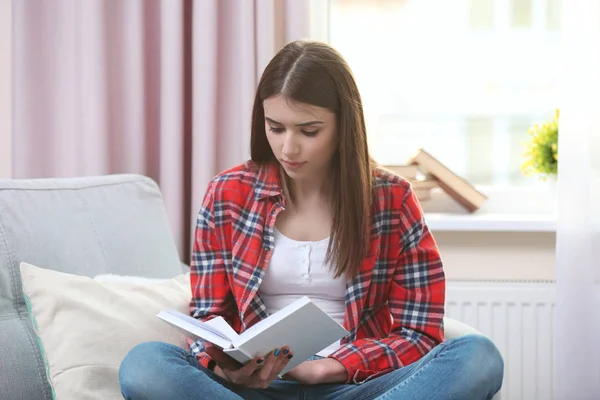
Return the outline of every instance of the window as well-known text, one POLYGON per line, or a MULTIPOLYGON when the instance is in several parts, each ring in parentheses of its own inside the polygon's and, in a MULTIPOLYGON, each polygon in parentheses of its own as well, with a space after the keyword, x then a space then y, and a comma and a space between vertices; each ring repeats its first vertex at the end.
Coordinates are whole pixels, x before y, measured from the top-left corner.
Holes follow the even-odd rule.
POLYGON ((531 124, 551 119, 557 106, 559 64, 556 59, 560 43, 560 0, 329 0, 312 14, 321 16, 313 20, 313 28, 344 55, 354 72, 363 98, 371 152, 378 161, 384 164, 402 164, 416 148, 423 147, 454 171, 476 185, 495 186, 530 186, 537 180, 521 174, 523 143, 528 138, 527 131, 531 124))

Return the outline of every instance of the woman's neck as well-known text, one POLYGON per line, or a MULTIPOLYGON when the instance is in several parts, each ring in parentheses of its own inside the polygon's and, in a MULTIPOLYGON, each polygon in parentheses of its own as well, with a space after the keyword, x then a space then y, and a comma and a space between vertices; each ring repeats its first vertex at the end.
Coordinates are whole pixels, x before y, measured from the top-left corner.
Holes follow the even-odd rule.
MULTIPOLYGON (((321 177, 311 180, 290 180, 291 190, 293 197, 294 208, 301 209, 307 206, 312 206, 316 204, 330 203, 332 194, 332 186, 329 180, 323 177, 321 177)), ((289 197, 289 191, 285 194, 289 197)))

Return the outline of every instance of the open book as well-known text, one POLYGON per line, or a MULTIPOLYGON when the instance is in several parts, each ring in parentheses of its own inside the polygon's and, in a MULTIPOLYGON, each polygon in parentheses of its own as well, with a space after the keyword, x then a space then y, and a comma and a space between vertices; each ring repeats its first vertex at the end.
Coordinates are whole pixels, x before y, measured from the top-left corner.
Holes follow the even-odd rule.
POLYGON ((286 345, 290 348, 294 355, 280 374, 283 375, 325 348, 348 334, 347 330, 340 325, 312 302, 308 297, 304 296, 249 328, 241 334, 237 334, 221 316, 205 322, 200 321, 190 316, 174 310, 166 310, 159 312, 157 316, 182 331, 189 337, 195 340, 206 340, 223 349, 226 354, 243 364, 258 356, 264 356, 275 349, 279 349, 286 345))

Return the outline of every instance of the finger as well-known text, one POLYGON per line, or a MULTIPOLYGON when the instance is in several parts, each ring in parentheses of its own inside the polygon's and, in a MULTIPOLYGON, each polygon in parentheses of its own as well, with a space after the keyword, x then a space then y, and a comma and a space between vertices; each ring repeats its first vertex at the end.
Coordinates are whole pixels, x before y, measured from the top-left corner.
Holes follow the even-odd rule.
POLYGON ((223 352, 221 348, 211 346, 205 349, 205 351, 222 369, 226 369, 233 370, 241 368, 242 364, 223 352))
POLYGON ((268 380, 271 374, 273 367, 281 354, 281 349, 276 349, 269 353, 265 360, 264 365, 261 370, 259 374, 259 378, 264 381, 268 380))
POLYGON ((273 368, 269 377, 269 381, 275 380, 280 374, 283 369, 289 362, 293 356, 293 352, 290 351, 289 348, 285 347, 286 348, 282 348, 282 352, 279 357, 273 368))
POLYGON ((248 386, 253 383, 254 380, 256 380, 255 372, 261 367, 264 361, 263 357, 258 357, 248 362, 240 368, 233 370, 223 369, 223 371, 232 382, 238 384, 248 386))
POLYGON ((264 362, 264 358, 262 357, 258 357, 248 362, 242 367, 238 370, 242 376, 247 377, 249 377, 253 374, 258 370, 263 367, 264 362))

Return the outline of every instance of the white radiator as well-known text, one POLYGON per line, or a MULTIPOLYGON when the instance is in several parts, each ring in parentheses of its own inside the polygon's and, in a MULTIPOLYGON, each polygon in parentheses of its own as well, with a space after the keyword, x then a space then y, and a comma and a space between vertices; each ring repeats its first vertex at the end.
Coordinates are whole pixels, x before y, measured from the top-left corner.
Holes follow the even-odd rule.
POLYGON ((555 295, 556 291, 554 283, 532 282, 462 282, 448 281, 447 286, 446 315, 469 325, 492 339, 503 355, 505 366, 503 387, 501 391, 501 400, 553 400, 553 334, 555 295))

